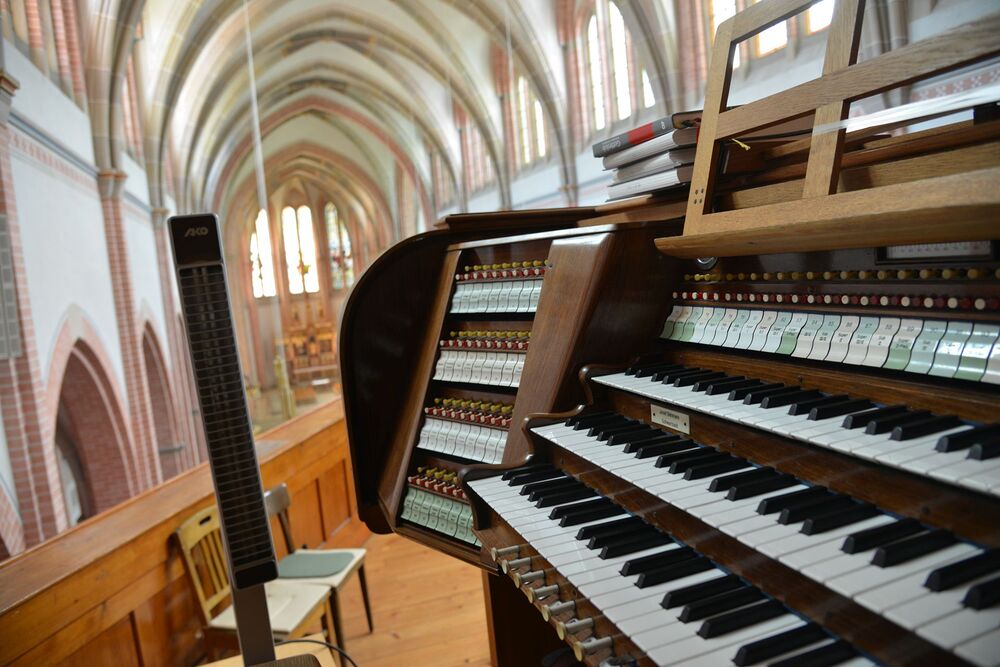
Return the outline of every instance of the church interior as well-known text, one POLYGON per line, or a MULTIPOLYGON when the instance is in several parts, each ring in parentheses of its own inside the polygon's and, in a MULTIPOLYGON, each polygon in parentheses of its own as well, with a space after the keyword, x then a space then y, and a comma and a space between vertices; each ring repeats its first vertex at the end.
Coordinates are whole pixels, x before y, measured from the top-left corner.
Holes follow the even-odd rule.
POLYGON ((251 665, 298 654, 330 666, 541 667, 1000 665, 1000 1, 967 0, 0 0, 0 665, 251 665))

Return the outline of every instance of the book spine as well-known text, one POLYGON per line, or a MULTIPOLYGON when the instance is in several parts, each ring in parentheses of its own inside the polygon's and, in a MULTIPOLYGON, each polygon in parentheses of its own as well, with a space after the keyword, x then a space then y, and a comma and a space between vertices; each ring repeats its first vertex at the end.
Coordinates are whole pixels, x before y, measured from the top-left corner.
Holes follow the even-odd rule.
POLYGON ((592 146, 593 156, 599 158, 645 142, 672 129, 669 118, 664 118, 641 126, 597 143, 592 146))

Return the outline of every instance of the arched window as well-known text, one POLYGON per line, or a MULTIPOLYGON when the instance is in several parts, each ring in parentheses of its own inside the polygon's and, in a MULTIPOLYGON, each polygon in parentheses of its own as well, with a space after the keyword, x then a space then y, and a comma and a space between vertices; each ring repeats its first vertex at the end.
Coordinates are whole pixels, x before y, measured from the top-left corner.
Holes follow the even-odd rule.
POLYGON ((545 134, 546 130, 543 111, 541 103, 530 86, 526 76, 516 75, 515 106, 514 113, 517 137, 519 163, 523 165, 530 164, 547 155, 547 140, 545 134))
POLYGON ((497 180, 492 160, 487 150, 484 137, 478 126, 469 118, 463 114, 459 124, 463 165, 463 175, 469 192, 475 192, 483 189, 493 184, 497 180))
MULTIPOLYGON (((718 28, 721 23, 735 15, 736 11, 736 0, 711 0, 710 9, 710 43, 713 43, 718 28)), ((733 69, 740 67, 740 48, 736 47, 733 59, 733 69)))
POLYGON ((349 233, 343 220, 338 214, 337 208, 329 201, 324 208, 324 213, 329 249, 331 267, 332 285, 334 289, 341 289, 352 286, 354 277, 352 249, 349 233))
POLYGON ((823 0, 811 6, 806 13, 806 27, 807 33, 812 34, 824 29, 830 25, 832 18, 834 0, 823 0))
POLYGON ((592 130, 602 130, 611 122, 623 120, 631 117, 638 102, 637 92, 642 85, 642 106, 646 108, 655 105, 655 99, 648 75, 644 69, 637 73, 630 35, 619 7, 615 2, 607 0, 597 0, 597 8, 586 24, 585 44, 586 70, 584 79, 589 89, 583 97, 589 101, 592 130))
POLYGON ((275 279, 272 260, 270 236, 267 213, 264 209, 260 209, 255 222, 255 231, 251 233, 250 245, 251 278, 254 298, 271 297, 276 295, 275 279))
POLYGON ((284 243, 289 292, 293 294, 314 293, 319 291, 318 271, 316 265, 316 250, 311 211, 308 206, 303 205, 296 208, 287 205, 282 211, 282 234, 284 243))

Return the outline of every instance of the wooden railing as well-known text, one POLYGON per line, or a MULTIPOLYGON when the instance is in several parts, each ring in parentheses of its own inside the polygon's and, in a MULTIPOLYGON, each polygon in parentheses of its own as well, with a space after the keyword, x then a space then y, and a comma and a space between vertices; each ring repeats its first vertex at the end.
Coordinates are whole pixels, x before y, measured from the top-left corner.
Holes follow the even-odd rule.
MULTIPOLYGON (((29 665, 52 664, 140 666, 191 665, 202 655, 197 607, 171 534, 188 515, 214 502, 210 473, 205 463, 46 542, 0 564, 0 665, 29 665)), ((360 546, 369 534, 357 517, 350 458, 342 407, 338 399, 258 437, 264 487, 286 482, 292 495, 291 520, 295 544, 343 546, 360 546)), ((280 558, 285 548, 276 533, 275 545, 280 558)))

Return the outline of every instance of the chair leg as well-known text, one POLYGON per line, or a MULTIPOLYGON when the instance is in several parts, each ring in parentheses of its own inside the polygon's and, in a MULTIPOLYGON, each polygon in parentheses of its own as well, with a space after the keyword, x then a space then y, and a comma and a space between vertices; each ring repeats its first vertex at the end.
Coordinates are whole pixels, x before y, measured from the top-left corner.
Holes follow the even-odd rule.
MULTIPOLYGON (((339 633, 336 629, 336 623, 334 619, 333 607, 331 600, 333 594, 331 591, 331 596, 327 598, 325 605, 325 610, 323 616, 324 630, 328 641, 333 643, 336 639, 336 646, 343 648, 341 643, 338 637, 339 633)), ((333 652, 336 656, 337 662, 341 666, 345 665, 343 659, 339 653, 333 652)))
POLYGON ((364 563, 359 568, 358 572, 359 580, 370 634, 373 631, 373 621, 365 572, 364 563))
POLYGON ((341 649, 345 648, 343 637, 342 623, 339 597, 339 593, 336 588, 331 589, 330 602, 332 610, 333 623, 336 639, 336 643, 341 649))

